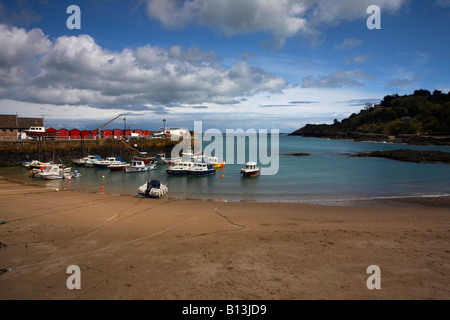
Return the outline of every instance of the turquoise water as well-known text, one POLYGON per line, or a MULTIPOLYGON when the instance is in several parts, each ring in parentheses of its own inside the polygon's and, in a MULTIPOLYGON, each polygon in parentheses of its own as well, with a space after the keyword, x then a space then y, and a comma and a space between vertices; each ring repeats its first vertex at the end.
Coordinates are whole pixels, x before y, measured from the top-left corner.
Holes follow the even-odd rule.
MULTIPOLYGON (((227 164, 225 168, 217 170, 217 175, 200 177, 169 177, 165 172, 166 165, 158 165, 157 170, 141 173, 112 172, 107 169, 79 168, 72 166, 82 173, 84 177, 67 180, 48 181, 36 180, 26 176, 27 169, 21 167, 9 168, 0 168, 0 176, 10 177, 64 190, 101 193, 137 195, 137 188, 148 180, 157 179, 168 185, 170 198, 207 199, 235 201, 249 200, 291 202, 322 203, 330 201, 423 196, 450 195, 450 165, 442 164, 422 164, 402 162, 379 158, 350 158, 348 154, 364 151, 403 149, 431 150, 450 151, 450 147, 424 146, 409 146, 403 145, 296 137, 281 135, 279 142, 280 149, 279 170, 276 175, 260 176, 253 178, 241 178, 240 171, 242 164, 227 164), (294 152, 310 153, 309 157, 300 157, 285 155, 294 152)), ((235 145, 235 154, 239 151, 235 145)))

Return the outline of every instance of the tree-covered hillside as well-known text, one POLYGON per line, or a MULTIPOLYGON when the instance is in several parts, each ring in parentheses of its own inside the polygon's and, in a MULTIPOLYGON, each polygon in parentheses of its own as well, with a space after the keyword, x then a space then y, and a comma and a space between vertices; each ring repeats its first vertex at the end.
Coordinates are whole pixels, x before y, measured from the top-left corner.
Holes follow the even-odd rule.
POLYGON ((417 90, 411 95, 398 96, 397 94, 385 96, 379 105, 368 105, 357 114, 353 114, 348 118, 341 121, 335 120, 333 124, 313 125, 309 124, 291 134, 296 135, 322 137, 326 137, 335 135, 358 134, 370 134, 393 135, 411 134, 422 135, 450 135, 450 92, 446 94, 436 90, 432 93, 429 90, 417 90))

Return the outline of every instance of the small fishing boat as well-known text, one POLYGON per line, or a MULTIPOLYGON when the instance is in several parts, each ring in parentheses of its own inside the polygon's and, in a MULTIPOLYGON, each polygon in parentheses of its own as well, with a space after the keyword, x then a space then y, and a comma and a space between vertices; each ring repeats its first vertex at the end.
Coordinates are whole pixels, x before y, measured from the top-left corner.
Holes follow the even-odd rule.
POLYGON ((97 168, 107 168, 111 165, 122 165, 126 162, 120 157, 108 157, 104 160, 98 161, 93 163, 94 167, 97 168))
POLYGON ((89 155, 85 161, 84 162, 84 166, 89 168, 93 168, 94 167, 94 163, 99 162, 97 161, 102 161, 102 158, 98 155, 89 155))
POLYGON ((165 154, 163 153, 159 153, 154 159, 155 162, 161 164, 172 164, 172 165, 180 162, 183 161, 181 157, 175 158, 167 158, 165 154))
POLYGON ((175 176, 186 175, 188 170, 192 168, 194 165, 194 163, 192 162, 180 162, 167 168, 166 169, 166 173, 169 175, 175 176))
POLYGON ((168 193, 168 189, 166 185, 162 184, 159 180, 151 180, 146 183, 138 188, 138 191, 141 195, 152 198, 158 198, 163 196, 168 193))
POLYGON ((107 167, 109 169, 112 171, 125 171, 126 169, 130 164, 125 162, 122 163, 112 164, 107 167))
POLYGON ((208 163, 212 165, 215 169, 222 168, 225 166, 225 162, 224 161, 220 162, 218 158, 219 157, 208 157, 206 163, 208 163))
POLYGON ((187 175, 193 175, 197 176, 202 175, 209 175, 217 173, 211 164, 203 163, 194 163, 194 165, 193 167, 188 169, 187 171, 187 175))
POLYGON ((53 164, 53 162, 42 162, 37 160, 33 160, 28 164, 24 166, 27 167, 34 169, 39 169, 43 167, 47 167, 53 164))
POLYGON ((76 178, 82 177, 82 175, 78 170, 74 170, 71 174, 70 172, 70 175, 67 176, 67 179, 76 178))
POLYGON ((67 168, 61 165, 56 164, 54 165, 49 166, 40 172, 39 171, 38 177, 48 180, 52 180, 63 179, 67 178, 72 175, 71 174, 71 167, 67 168))
POLYGON ((73 159, 72 162, 74 164, 77 166, 84 166, 85 162, 88 161, 88 157, 84 157, 84 158, 77 159, 73 159))
POLYGON ((147 156, 147 152, 139 152, 139 155, 133 157, 132 161, 142 161, 147 164, 152 162, 152 159, 147 156))
POLYGON ((206 156, 202 153, 196 153, 195 155, 191 149, 186 150, 188 151, 182 153, 182 158, 181 158, 183 162, 193 162, 198 163, 205 162, 206 158, 206 156))
POLYGON ((159 153, 154 159, 155 162, 158 163, 162 164, 169 163, 169 159, 166 159, 166 157, 165 153, 159 153))
POLYGON ((152 164, 154 163, 148 165, 143 162, 145 161, 137 160, 133 160, 130 165, 125 167, 125 171, 128 173, 141 172, 153 170, 157 169, 156 168, 156 164, 152 164))
POLYGON ((255 162, 247 162, 245 168, 243 168, 241 169, 241 173, 243 176, 244 177, 250 177, 259 175, 260 169, 255 162))
POLYGON ((100 156, 88 155, 89 156, 78 159, 73 159, 72 162, 74 164, 77 166, 85 166, 86 163, 91 161, 98 160, 100 158, 101 160, 100 156))

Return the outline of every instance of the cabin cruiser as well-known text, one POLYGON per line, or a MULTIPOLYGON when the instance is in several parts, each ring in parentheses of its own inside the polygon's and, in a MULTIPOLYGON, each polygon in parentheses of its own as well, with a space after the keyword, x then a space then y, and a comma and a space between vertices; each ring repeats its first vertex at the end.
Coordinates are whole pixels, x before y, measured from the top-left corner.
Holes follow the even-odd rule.
POLYGON ((186 175, 188 170, 192 168, 194 165, 194 163, 192 162, 179 162, 174 165, 167 168, 166 169, 166 173, 169 175, 186 175))
POLYGON ((156 164, 147 164, 143 162, 145 161, 139 160, 133 160, 130 165, 125 167, 125 171, 128 173, 138 172, 142 172, 156 169, 156 164))
POLYGON ((257 176, 259 174, 260 170, 260 169, 255 162, 247 162, 245 168, 242 168, 241 170, 241 174, 245 177, 257 176))
POLYGON ((194 166, 191 168, 187 170, 187 174, 190 175, 209 175, 217 173, 211 164, 203 163, 194 163, 194 166))

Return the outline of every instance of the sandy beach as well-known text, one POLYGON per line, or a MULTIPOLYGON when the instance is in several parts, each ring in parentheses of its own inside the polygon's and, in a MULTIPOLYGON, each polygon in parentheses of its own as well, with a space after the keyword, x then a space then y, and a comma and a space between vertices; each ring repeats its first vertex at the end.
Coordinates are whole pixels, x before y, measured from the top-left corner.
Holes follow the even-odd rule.
POLYGON ((225 300, 241 300, 383 299, 450 299, 450 213, 448 199, 437 199, 393 201, 378 205, 324 206, 287 203, 224 202, 170 199, 151 199, 116 195, 58 191, 0 180, 0 248, 0 291, 0 300, 25 299, 64 299, 225 300), (81 289, 69 290, 66 284, 69 275, 65 273, 69 265, 78 265, 81 271, 81 289), (368 290, 366 283, 369 276, 366 269, 371 265, 379 266, 381 273, 381 289, 368 290))

